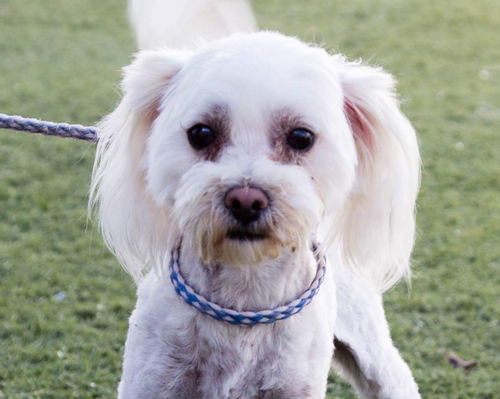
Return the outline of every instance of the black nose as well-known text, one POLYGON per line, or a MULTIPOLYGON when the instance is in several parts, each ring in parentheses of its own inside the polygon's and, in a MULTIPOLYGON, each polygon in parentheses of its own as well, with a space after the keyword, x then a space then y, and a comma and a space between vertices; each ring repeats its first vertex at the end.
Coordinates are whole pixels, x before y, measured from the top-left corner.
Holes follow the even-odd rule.
POLYGON ((267 195, 260 189, 253 187, 236 187, 229 190, 226 194, 224 200, 225 207, 230 211, 235 218, 243 224, 248 224, 258 219, 264 210, 268 208, 269 202, 267 195))

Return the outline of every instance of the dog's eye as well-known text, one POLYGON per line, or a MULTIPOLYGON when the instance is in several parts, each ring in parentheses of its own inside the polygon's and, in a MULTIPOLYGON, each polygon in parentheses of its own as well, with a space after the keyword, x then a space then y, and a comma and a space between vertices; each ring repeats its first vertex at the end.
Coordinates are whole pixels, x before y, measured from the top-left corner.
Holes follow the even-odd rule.
POLYGON ((287 137, 287 144, 292 148, 297 151, 301 152, 306 151, 310 149, 314 143, 315 138, 313 133, 306 129, 302 128, 298 128, 291 131, 287 137))
POLYGON ((216 137, 215 132, 208 126, 199 124, 190 128, 187 133, 189 142, 192 147, 197 150, 201 150, 207 147, 214 141, 216 137))

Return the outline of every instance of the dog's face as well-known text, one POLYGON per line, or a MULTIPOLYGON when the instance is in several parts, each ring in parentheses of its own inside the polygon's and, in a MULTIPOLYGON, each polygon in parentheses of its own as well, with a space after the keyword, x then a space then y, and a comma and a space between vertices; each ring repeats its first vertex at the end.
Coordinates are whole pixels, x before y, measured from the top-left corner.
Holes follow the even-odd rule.
POLYGON ((406 267, 413 239, 413 209, 418 181, 418 152, 413 130, 399 110, 392 94, 392 78, 379 70, 348 62, 297 40, 273 33, 258 33, 221 40, 193 54, 165 51, 143 52, 127 70, 124 82, 125 96, 120 106, 103 124, 93 182, 100 205, 101 223, 108 242, 125 264, 148 259, 151 247, 165 247, 166 252, 182 236, 184 245, 196 251, 202 261, 235 264, 255 264, 309 247, 312 240, 334 237, 353 261, 367 266, 377 261, 388 265, 377 274, 380 280, 391 280, 396 269, 399 277, 406 267))
POLYGON ((188 59, 171 80, 161 100, 160 112, 153 125, 147 143, 145 162, 147 186, 159 207, 169 209, 170 220, 189 248, 195 248, 204 262, 219 261, 230 264, 257 263, 279 256, 283 250, 293 251, 311 246, 311 240, 316 239, 320 222, 337 214, 353 182, 356 159, 354 142, 344 113, 341 87, 330 58, 323 50, 311 48, 299 42, 280 36, 232 40, 210 48, 188 59))

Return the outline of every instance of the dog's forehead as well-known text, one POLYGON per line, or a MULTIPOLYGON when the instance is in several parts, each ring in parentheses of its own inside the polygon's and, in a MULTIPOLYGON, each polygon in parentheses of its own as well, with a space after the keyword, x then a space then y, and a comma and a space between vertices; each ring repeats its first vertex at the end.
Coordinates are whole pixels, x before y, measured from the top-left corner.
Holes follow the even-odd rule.
POLYGON ((228 104, 236 114, 239 110, 247 114, 254 110, 267 110, 287 108, 306 113, 310 107, 319 111, 322 106, 331 108, 341 92, 333 62, 324 50, 311 47, 295 39, 266 32, 259 34, 249 35, 226 40, 194 56, 185 66, 183 75, 184 87, 189 91, 192 103, 211 105, 215 102, 228 104))

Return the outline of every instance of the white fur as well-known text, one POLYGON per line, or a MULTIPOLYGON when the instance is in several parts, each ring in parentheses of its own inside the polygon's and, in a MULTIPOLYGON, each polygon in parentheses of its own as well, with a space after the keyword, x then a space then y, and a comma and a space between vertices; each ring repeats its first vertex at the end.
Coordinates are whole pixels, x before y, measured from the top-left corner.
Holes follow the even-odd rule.
MULTIPOLYGON (((126 70, 123 85, 124 96, 118 108, 101 123, 92 186, 92 205, 99 205, 99 220, 107 244, 138 284, 138 303, 130 321, 119 398, 324 398, 335 336, 340 344, 333 363, 364 398, 419 398, 418 390, 409 370, 393 346, 382 307, 381 293, 409 272, 409 259, 413 242, 415 199, 419 182, 419 157, 414 130, 398 108, 392 77, 382 70, 355 63, 277 33, 261 32, 219 39, 193 50, 143 50, 126 70), (177 297, 166 273, 170 251, 182 235, 183 239, 182 270, 189 282, 202 294, 221 305, 239 309, 264 309, 288 302, 302 293, 314 276, 315 264, 310 251, 311 241, 318 241, 329 258, 326 279, 317 297, 298 315, 271 325, 246 328, 222 324, 196 312, 177 297), (271 207, 255 226, 269 234, 263 241, 239 242, 226 237, 235 222, 224 207, 223 196, 234 185, 258 186, 269 194, 271 207), (214 159, 207 159, 188 144, 186 130, 221 108, 226 114, 230 135, 214 159), (316 134, 315 145, 307 152, 288 159, 280 152, 286 145, 286 132, 276 135, 275 121, 285 114, 316 134)), ((150 1, 132 1, 131 8, 141 42, 141 30, 157 24, 154 18, 145 23, 144 15, 158 14, 175 3, 166 0, 157 10, 150 1)), ((183 11, 197 13, 202 9, 186 7, 183 11)), ((206 14, 206 25, 215 22, 206 14)))
POLYGON ((130 18, 134 28, 139 48, 144 49, 149 49, 164 45, 174 48, 190 47, 196 44, 201 40, 212 40, 221 38, 236 32, 253 32, 256 28, 256 23, 248 0, 129 0, 129 7, 130 18))

